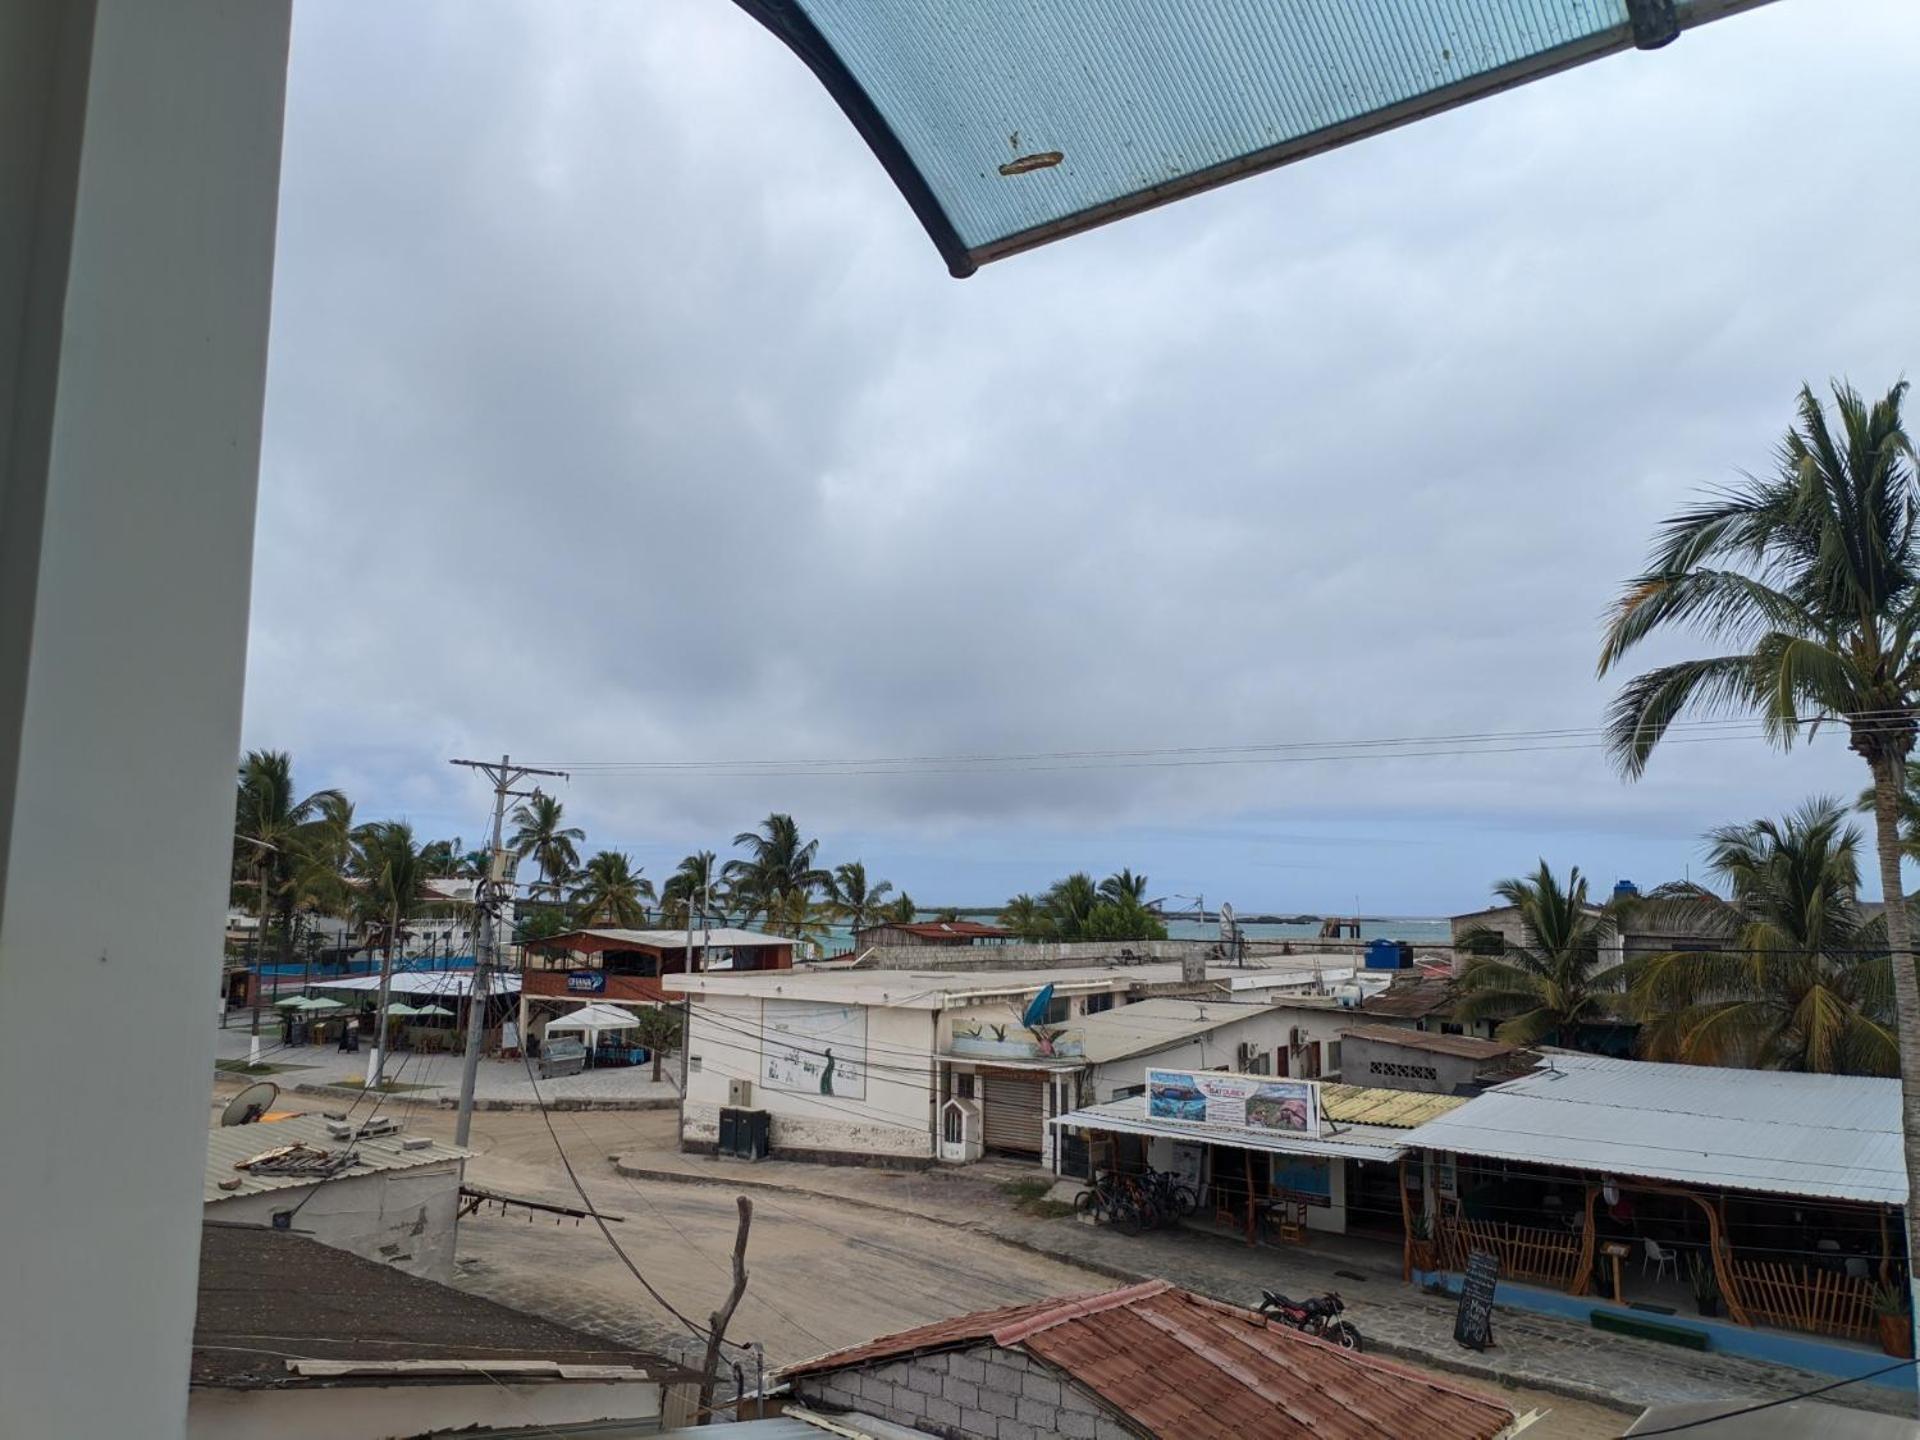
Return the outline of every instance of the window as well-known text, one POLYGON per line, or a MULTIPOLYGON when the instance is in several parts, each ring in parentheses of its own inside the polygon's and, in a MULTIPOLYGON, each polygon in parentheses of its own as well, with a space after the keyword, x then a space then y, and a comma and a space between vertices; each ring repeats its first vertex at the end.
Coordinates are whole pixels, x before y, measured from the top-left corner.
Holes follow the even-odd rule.
POLYGON ((976 1078, 974 1072, 956 1072, 953 1077, 953 1093, 955 1098, 969 1100, 974 1099, 976 1078))
POLYGON ((1090 995, 1086 997, 1084 1014, 1091 1015, 1105 1012, 1114 1007, 1114 997, 1111 992, 1105 992, 1090 995))
POLYGON ((1048 1024, 1061 1024, 1069 1020, 1070 997, 1056 995, 1050 1000, 1044 1022, 1048 1024))
POLYGON ((964 1137, 964 1114, 958 1107, 948 1107, 943 1118, 943 1138, 946 1144, 957 1145, 961 1143, 964 1137))
POLYGON ((1317 1078, 1321 1072, 1320 1058, 1321 1054, 1321 1042, 1311 1041, 1303 1046, 1301 1052, 1301 1078, 1317 1078))
POLYGON ((1342 1042, 1338 1041, 1326 1042, 1326 1070, 1328 1074, 1337 1076, 1341 1070, 1341 1062, 1342 1042))
POLYGON ((1371 1075, 1419 1080, 1437 1084, 1438 1079, 1436 1067, 1375 1060, 1369 1063, 1368 1070, 1371 1075))

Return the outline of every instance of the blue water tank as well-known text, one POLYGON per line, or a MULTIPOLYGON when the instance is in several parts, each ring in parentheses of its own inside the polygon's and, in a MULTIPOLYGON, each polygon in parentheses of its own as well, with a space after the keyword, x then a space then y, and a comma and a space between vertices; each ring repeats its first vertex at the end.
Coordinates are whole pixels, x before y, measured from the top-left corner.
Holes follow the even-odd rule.
POLYGON ((1638 897, 1640 893, 1636 884, 1630 880, 1618 880, 1613 888, 1613 895, 1616 900, 1638 897))
POLYGON ((1390 939, 1374 939, 1366 947, 1364 966, 1369 969, 1403 969, 1411 963, 1411 947, 1390 939))

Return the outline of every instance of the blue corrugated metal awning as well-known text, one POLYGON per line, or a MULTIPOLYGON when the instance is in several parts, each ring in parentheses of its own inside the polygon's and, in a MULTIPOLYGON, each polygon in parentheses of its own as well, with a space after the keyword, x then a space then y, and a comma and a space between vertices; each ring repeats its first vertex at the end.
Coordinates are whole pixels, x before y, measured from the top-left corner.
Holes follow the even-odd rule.
POLYGON ((1686 29, 1766 0, 737 0, 810 65, 896 181, 957 277, 986 262, 1630 47, 1659 48, 1686 29))

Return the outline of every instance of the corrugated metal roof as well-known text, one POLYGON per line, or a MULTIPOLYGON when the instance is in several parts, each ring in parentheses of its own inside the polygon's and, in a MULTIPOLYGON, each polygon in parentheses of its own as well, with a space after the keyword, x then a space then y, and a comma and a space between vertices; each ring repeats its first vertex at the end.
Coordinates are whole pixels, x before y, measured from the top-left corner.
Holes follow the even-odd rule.
POLYGON ((1896 1080, 1665 1064, 1556 1053, 1545 1068, 1499 1086, 1409 1133, 1408 1144, 1461 1153, 1711 1187, 1896 1204, 1907 1199, 1900 1133, 1900 1083, 1896 1080))
MULTIPOLYGON (((235 1168, 235 1164, 275 1148, 297 1142, 336 1152, 349 1147, 333 1138, 322 1116, 302 1115, 275 1122, 214 1128, 210 1131, 203 1189, 203 1201, 207 1203, 315 1184, 314 1176, 260 1174, 235 1168), (220 1183, 237 1179, 241 1182, 233 1189, 219 1189, 220 1183)), ((404 1130, 384 1136, 360 1138, 350 1146, 359 1156, 356 1164, 335 1178, 343 1179, 385 1171, 410 1169, 469 1157, 473 1152, 434 1139, 419 1149, 403 1148, 404 1130)))
MULTIPOLYGON (((1365 136, 1632 45, 1663 43, 1676 32, 1634 34, 1625 0, 1350 0, 1341 5, 1261 3, 1257 0, 1172 0, 1115 7, 1106 0, 875 5, 871 0, 738 0, 811 67, 892 176, 956 276, 994 258, 1365 136)), ((1677 25, 1698 24, 1760 0, 1676 0, 1677 25)))
POLYGON ((1168 998, 1150 998, 1070 1021, 1069 1029, 1081 1035, 1083 1060, 1096 1064, 1162 1049, 1233 1023, 1259 1017, 1265 1012, 1244 1005, 1168 998))
POLYGON ((1248 1128, 1162 1120, 1147 1116, 1139 1096, 1074 1111, 1048 1120, 1049 1125, 1169 1138, 1182 1141, 1219 1144, 1282 1154, 1388 1162, 1399 1160, 1406 1152, 1410 1131, 1382 1126, 1343 1123, 1315 1138, 1259 1132, 1248 1128))
POLYGON ((1389 1128, 1410 1129, 1458 1109, 1468 1101, 1463 1097, 1330 1083, 1322 1083, 1320 1090, 1321 1109, 1328 1118, 1339 1123, 1389 1128))
POLYGON ((1285 1440, 1402 1440, 1409 1435, 1430 1434, 1452 1440, 1492 1440, 1514 1422, 1513 1412, 1495 1399, 1374 1357, 1358 1355, 1270 1323, 1250 1312, 1154 1281, 1099 1295, 1080 1295, 973 1315, 912 1330, 788 1368, 782 1378, 791 1379, 982 1341, 1025 1351, 1099 1397, 1149 1435, 1204 1440, 1259 1436, 1285 1440))
POLYGON ((1418 1031, 1383 1025, 1359 1025, 1342 1029, 1343 1037, 1474 1060, 1492 1060, 1515 1054, 1517 1046, 1470 1036, 1418 1031))

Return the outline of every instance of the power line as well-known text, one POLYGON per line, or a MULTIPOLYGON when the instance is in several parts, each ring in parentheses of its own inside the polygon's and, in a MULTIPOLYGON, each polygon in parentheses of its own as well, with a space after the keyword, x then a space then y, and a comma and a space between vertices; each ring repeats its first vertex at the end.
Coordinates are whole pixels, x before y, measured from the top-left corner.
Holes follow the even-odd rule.
MULTIPOLYGON (((1019 773, 1050 770, 1175 767, 1195 764, 1302 763, 1333 759, 1412 758, 1610 748, 1610 730, 1585 726, 1547 729, 1469 732, 1451 734, 1320 741, 1272 741, 1222 745, 899 755, 838 759, 756 758, 679 761, 582 760, 566 762, 569 769, 606 775, 732 772, 749 779, 841 774, 978 773, 998 769, 1019 773)), ((1763 736, 1774 723, 1756 718, 1677 720, 1665 728, 1666 743, 1700 743, 1763 736)), ((1912 711, 1862 711, 1850 716, 1821 716, 1778 722, 1791 729, 1817 733, 1819 728, 1846 725, 1853 731, 1871 733, 1904 731, 1912 725, 1912 711)))
POLYGON ((545 1102, 540 1095, 531 1057, 523 1050, 523 1058, 536 1105, 570 1182, 583 1205, 596 1224, 608 1244, 649 1296, 700 1340, 709 1339, 709 1332, 686 1317, 651 1284, 630 1257, 611 1231, 578 1177, 553 1124, 545 1102))
POLYGON ((1647 1437, 1673 1434, 1719 1423, 1821 1395, 1851 1385, 1910 1367, 1920 1362, 1915 1359, 1904 1359, 1874 1370, 1764 1402, 1656 1429, 1634 1431, 1631 1436, 1623 1434, 1616 1440, 1643 1440, 1647 1437))

